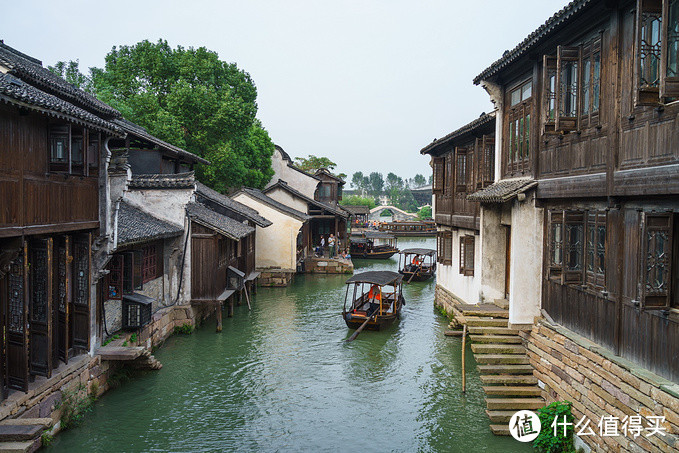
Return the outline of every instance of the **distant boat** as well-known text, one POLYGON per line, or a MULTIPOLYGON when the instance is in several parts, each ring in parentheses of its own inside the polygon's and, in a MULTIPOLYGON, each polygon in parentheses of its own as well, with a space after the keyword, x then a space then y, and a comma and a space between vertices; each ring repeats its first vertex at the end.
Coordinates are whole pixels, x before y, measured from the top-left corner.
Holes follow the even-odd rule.
POLYGON ((425 281, 433 277, 436 271, 436 250, 423 248, 409 248, 401 251, 399 257, 399 272, 403 275, 406 282, 415 281, 425 281))
POLYGON ((396 246, 396 238, 392 235, 376 231, 368 231, 357 235, 353 235, 350 239, 350 253, 353 259, 359 258, 368 259, 387 259, 400 251, 396 246))
POLYGON ((386 232, 398 237, 406 236, 435 236, 437 233, 436 225, 433 220, 429 221, 411 221, 389 222, 381 223, 379 226, 379 231, 386 232))
POLYGON ((381 330, 392 324, 394 320, 398 318, 402 307, 405 303, 402 293, 401 285, 403 276, 397 272, 389 271, 369 271, 352 276, 346 283, 348 285, 342 315, 348 327, 357 330, 351 339, 364 328, 371 330, 381 330))

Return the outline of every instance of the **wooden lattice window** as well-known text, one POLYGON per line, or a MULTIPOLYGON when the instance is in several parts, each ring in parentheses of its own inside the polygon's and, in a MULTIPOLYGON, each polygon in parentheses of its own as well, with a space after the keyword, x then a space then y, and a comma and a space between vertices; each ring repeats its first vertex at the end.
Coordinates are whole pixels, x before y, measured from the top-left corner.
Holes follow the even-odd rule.
POLYGON ((561 278, 563 269, 564 239, 564 234, 563 211, 550 211, 549 232, 549 276, 561 278))
POLYGON ((593 211, 588 213, 587 221, 586 242, 586 283, 593 288, 601 288, 605 287, 606 256, 606 213, 593 211))
POLYGON ((564 215, 565 252, 564 269, 564 283, 582 283, 583 279, 584 261, 584 236, 585 224, 584 226, 585 214, 582 212, 576 212, 567 211, 564 215))
POLYGON ((586 44, 582 50, 582 66, 581 103, 580 119, 582 127, 594 126, 598 124, 600 103, 601 81, 601 38, 599 37, 586 44))
POLYGON ((31 294, 30 317, 32 321, 41 322, 47 322, 48 311, 49 286, 48 247, 47 240, 39 240, 31 243, 30 254, 31 258, 30 265, 30 280, 31 284, 30 293, 31 294))
POLYGON ((486 135, 476 140, 476 145, 477 155, 476 159, 477 165, 476 188, 479 189, 489 186, 494 182, 494 146, 495 148, 494 137, 486 135))
POLYGON ((468 158, 467 152, 466 148, 461 147, 457 147, 455 151, 455 158, 456 178, 455 183, 456 189, 454 190, 458 193, 466 193, 467 189, 468 179, 469 175, 468 158))
POLYGON ((434 157, 432 162, 433 170, 433 180, 432 189, 433 193, 438 194, 442 193, 444 189, 445 185, 445 157, 434 157))
POLYGON ((460 251, 459 255, 460 273, 466 276, 474 276, 474 265, 475 239, 473 235, 460 236, 460 251))
POLYGON ((158 243, 152 243, 154 244, 147 245, 142 248, 143 258, 143 283, 146 283, 162 275, 162 244, 158 243))
POLYGON ((89 259, 89 243, 86 241, 74 241, 73 262, 73 275, 74 289, 73 300, 74 304, 86 306, 89 302, 89 268, 90 264, 89 259))
POLYGON ((108 266, 109 273, 107 278, 108 282, 108 299, 114 299, 121 300, 123 293, 123 256, 120 254, 114 254, 112 257, 108 266))
POLYGON ((671 213, 664 214, 646 214, 642 239, 643 250, 642 295, 642 306, 647 309, 666 309, 671 305, 672 269, 673 217, 671 213))
POLYGON ((556 131, 570 131, 578 129, 579 95, 579 73, 581 54, 581 47, 557 46, 557 59, 556 82, 557 92, 555 122, 555 127, 556 131))
POLYGON ((636 23, 636 42, 637 48, 635 57, 636 67, 635 75, 636 79, 636 91, 635 100, 637 105, 651 105, 659 103, 659 90, 661 73, 662 35, 662 0, 637 0, 636 23))
POLYGON ((661 41, 666 44, 662 47, 661 56, 661 66, 660 97, 663 99, 675 99, 679 97, 679 0, 665 0, 663 3, 663 30, 661 41))
POLYGON ((506 155, 507 169, 509 173, 528 170, 528 162, 530 158, 530 136, 531 114, 532 84, 530 80, 512 89, 509 94, 510 104, 508 115, 508 125, 506 147, 506 155))
POLYGON ((443 264, 448 265, 452 264, 452 231, 437 231, 437 262, 443 264))
POLYGON ((67 252, 68 240, 65 239, 58 244, 56 252, 57 266, 57 305, 59 312, 66 313, 67 295, 67 267, 68 259, 67 252))
POLYGON ((8 331, 15 333, 23 333, 25 328, 24 317, 24 293, 25 289, 24 268, 24 258, 22 254, 10 263, 8 278, 8 331))
POLYGON ((69 172, 70 152, 70 129, 68 125, 54 124, 49 125, 49 134, 50 156, 49 165, 50 171, 57 172, 69 172))

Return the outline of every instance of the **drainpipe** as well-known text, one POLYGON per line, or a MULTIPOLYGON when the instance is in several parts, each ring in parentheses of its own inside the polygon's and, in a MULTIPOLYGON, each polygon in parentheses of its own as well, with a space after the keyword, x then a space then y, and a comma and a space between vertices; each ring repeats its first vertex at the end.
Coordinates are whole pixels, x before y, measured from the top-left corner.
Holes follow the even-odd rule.
POLYGON ((116 250, 118 245, 118 220, 120 204, 122 197, 116 201, 115 214, 114 213, 113 235, 113 250, 116 250))

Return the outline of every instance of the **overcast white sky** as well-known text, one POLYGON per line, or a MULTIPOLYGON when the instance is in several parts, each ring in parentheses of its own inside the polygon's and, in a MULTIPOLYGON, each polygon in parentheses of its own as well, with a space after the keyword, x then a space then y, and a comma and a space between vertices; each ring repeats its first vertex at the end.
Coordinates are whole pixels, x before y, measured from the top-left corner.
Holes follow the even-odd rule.
POLYGON ((493 109, 484 90, 471 82, 474 77, 569 2, 565 0, 481 0, 475 1, 437 0, 405 1, 397 0, 329 1, 311 0, 137 1, 120 0, 115 2, 6 0, 0 9, 0 40, 50 65, 60 60, 80 60, 81 68, 103 67, 105 54, 115 45, 131 45, 143 39, 166 39, 171 46, 204 46, 250 73, 258 88, 259 117, 275 142, 294 157, 312 154, 329 157, 338 164, 336 171, 351 174, 356 171, 393 172, 404 177, 431 173, 427 158, 418 154, 421 147, 493 109))

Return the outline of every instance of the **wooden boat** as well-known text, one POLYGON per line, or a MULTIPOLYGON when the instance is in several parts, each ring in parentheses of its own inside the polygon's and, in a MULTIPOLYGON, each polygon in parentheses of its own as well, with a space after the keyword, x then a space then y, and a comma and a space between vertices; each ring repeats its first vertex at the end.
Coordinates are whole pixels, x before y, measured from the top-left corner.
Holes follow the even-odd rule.
POLYGON ((352 236, 350 239, 350 253, 353 259, 359 258, 368 259, 387 259, 400 251, 396 246, 396 238, 392 235, 374 231, 363 232, 360 236, 352 236))
POLYGON ((399 257, 399 272, 403 275, 406 282, 415 281, 425 281, 434 276, 436 269, 436 250, 423 248, 409 248, 401 251, 399 257))
POLYGON ((386 232, 398 237, 411 237, 434 236, 437 234, 436 225, 434 221, 403 221, 399 222, 386 222, 379 225, 379 231, 386 232))
POLYGON ((389 271, 370 271, 353 275, 347 282, 347 290, 342 315, 348 327, 352 329, 358 329, 365 323, 365 329, 374 330, 381 330, 392 324, 394 320, 398 318, 402 307, 405 303, 402 293, 401 285, 403 276, 397 272, 389 271))

